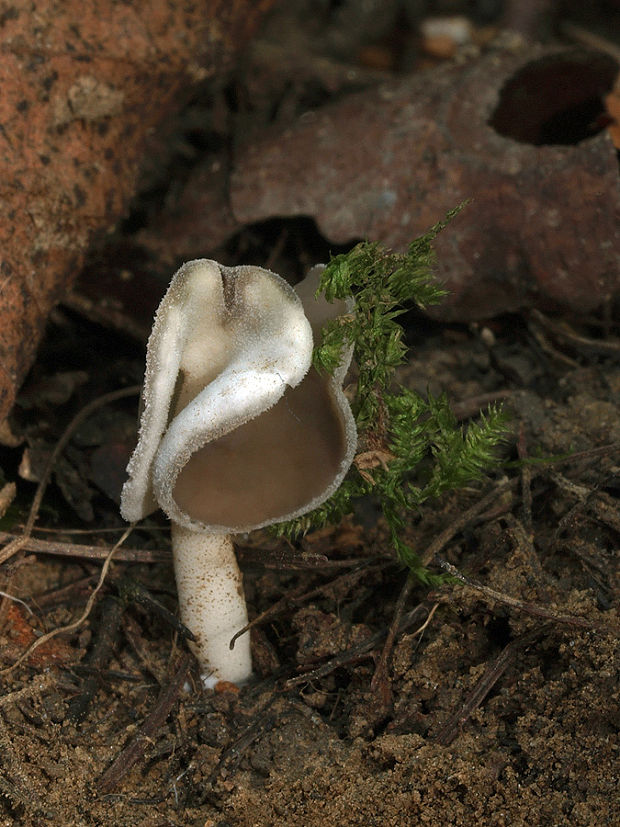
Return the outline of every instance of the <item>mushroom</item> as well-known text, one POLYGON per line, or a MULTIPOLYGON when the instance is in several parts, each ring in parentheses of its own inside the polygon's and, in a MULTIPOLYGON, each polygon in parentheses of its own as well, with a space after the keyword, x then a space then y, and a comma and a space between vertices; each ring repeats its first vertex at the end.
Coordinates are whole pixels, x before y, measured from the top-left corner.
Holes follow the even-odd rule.
POLYGON ((173 555, 181 619, 195 637, 192 647, 200 665, 203 683, 209 688, 222 680, 241 684, 252 675, 249 634, 240 637, 231 651, 230 638, 248 623, 242 580, 230 536, 294 518, 319 506, 339 487, 353 459, 356 445, 355 421, 341 387, 352 355, 346 352, 333 376, 321 376, 311 366, 313 343, 326 321, 351 309, 343 301, 331 303, 315 296, 321 267, 313 268, 296 292, 280 276, 257 266, 226 267, 203 258, 183 265, 173 278, 157 312, 148 344, 139 440, 127 468, 128 476, 121 495, 121 514, 132 523, 161 507, 171 520, 173 555))

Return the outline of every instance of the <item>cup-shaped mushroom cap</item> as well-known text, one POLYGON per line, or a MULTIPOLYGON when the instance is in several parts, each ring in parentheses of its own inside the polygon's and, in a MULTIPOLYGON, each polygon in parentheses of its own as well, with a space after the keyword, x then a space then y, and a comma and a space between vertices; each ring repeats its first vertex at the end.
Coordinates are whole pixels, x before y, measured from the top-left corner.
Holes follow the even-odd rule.
MULTIPOLYGON (((136 520, 160 505, 172 520, 189 528, 224 533, 245 531, 302 514, 320 504, 339 486, 352 461, 356 442, 355 423, 340 385, 351 353, 343 354, 343 366, 336 377, 321 377, 310 367, 313 341, 312 326, 296 293, 281 277, 259 267, 226 267, 204 260, 186 264, 175 276, 158 312, 148 347, 143 412, 139 441, 128 468, 130 477, 123 490, 121 509, 125 519, 136 520), (161 366, 173 375, 162 378, 158 371, 161 366)), ((306 303, 322 317, 327 311, 310 296, 306 303)), ((326 304, 336 316, 347 307, 326 304)))

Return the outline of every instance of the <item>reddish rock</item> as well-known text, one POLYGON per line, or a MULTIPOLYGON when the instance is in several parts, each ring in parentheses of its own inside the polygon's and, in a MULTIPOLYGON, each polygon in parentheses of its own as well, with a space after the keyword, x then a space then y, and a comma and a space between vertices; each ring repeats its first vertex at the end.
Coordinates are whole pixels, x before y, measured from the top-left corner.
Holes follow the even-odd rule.
POLYGON ((94 235, 107 233, 123 213, 133 193, 148 136, 183 103, 193 86, 227 67, 234 51, 247 37, 272 0, 253 3, 248 0, 203 0, 179 3, 174 0, 138 0, 130 4, 109 0, 53 0, 45 3, 17 0, 3 8, 0 27, 0 250, 0 423, 8 413, 21 380, 30 365, 48 312, 71 284, 82 263, 84 253, 94 235))

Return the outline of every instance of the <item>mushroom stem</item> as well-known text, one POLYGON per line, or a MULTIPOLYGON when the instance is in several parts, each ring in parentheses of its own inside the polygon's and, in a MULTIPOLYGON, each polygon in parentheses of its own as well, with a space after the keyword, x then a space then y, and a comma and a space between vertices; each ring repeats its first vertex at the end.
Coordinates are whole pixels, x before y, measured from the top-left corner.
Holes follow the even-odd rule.
POLYGON ((230 650, 230 642, 235 633, 248 623, 242 579, 230 535, 191 530, 173 522, 171 527, 175 575, 177 584, 181 620, 195 636, 196 640, 191 646, 201 666, 201 677, 206 688, 211 688, 221 680, 241 684, 251 676, 252 671, 249 634, 242 635, 235 643, 234 649, 230 650))

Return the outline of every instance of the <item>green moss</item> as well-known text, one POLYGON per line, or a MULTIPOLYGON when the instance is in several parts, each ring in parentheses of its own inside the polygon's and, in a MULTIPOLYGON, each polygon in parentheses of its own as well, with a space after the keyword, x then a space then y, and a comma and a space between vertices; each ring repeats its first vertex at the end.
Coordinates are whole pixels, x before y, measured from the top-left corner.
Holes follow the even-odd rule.
POLYGON ((431 583, 438 578, 422 566, 417 553, 401 539, 408 515, 427 500, 481 478, 496 465, 495 450, 506 434, 506 416, 495 406, 466 428, 459 426, 445 395, 424 397, 404 387, 393 385, 394 372, 406 359, 406 348, 398 318, 412 303, 422 308, 439 303, 446 293, 433 276, 434 253, 431 243, 460 208, 410 244, 406 254, 396 253, 376 242, 362 242, 346 253, 333 258, 324 270, 317 295, 323 293, 329 301, 354 297, 355 311, 328 323, 312 359, 319 372, 334 373, 344 349, 352 345, 359 373, 352 406, 358 429, 360 454, 339 489, 322 506, 295 520, 274 527, 276 532, 291 538, 328 523, 335 523, 352 510, 353 500, 371 493, 379 502, 399 558, 423 582, 431 583))

